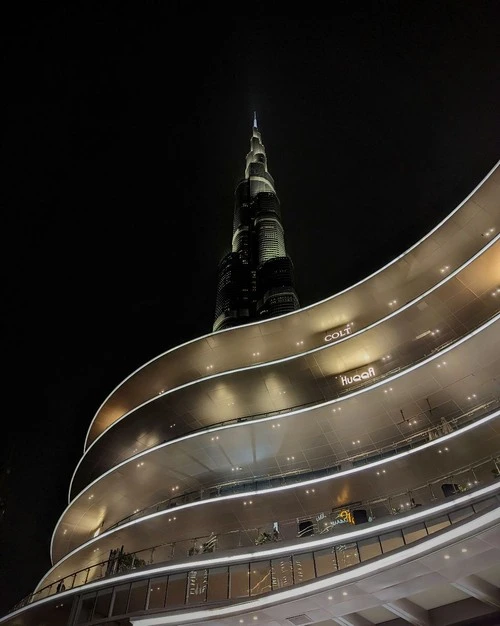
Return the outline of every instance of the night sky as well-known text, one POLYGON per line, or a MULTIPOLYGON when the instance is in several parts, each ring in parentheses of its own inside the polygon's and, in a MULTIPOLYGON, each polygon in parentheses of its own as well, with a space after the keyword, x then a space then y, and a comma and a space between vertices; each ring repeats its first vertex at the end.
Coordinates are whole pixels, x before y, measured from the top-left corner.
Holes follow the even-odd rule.
POLYGON ((89 422, 112 389, 141 365, 176 345, 212 331, 217 264, 231 244, 234 185, 243 174, 255 109, 281 205, 286 245, 296 270, 296 288, 302 307, 325 298, 371 274, 410 247, 453 210, 500 159, 500 2, 467 2, 336 2, 333 17, 306 19, 259 14, 259 5, 249 6, 246 15, 198 17, 174 14, 170 2, 86 3, 83 9, 41 6, 3 21, 2 126, 3 167, 2 304, 4 319, 3 391, 0 493, 7 501, 0 527, 0 615, 32 590, 50 566, 49 547, 53 528, 67 504, 68 482, 81 455, 89 422))

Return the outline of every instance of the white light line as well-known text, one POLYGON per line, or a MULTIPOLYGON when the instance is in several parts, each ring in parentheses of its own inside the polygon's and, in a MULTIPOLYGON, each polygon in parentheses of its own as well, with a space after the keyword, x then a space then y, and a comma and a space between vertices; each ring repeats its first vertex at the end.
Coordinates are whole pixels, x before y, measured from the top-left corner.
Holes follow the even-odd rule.
MULTIPOLYGON (((286 317, 291 316, 318 306, 343 294, 355 288, 371 279, 407 255, 419 245, 427 239, 452 217, 484 184, 493 174, 500 164, 500 159, 478 184, 455 209, 417 242, 400 255, 378 270, 358 282, 339 292, 325 299, 278 317, 286 317)), ((90 432, 95 421, 99 413, 110 397, 132 377, 152 363, 160 359, 170 353, 192 343, 205 340, 217 334, 234 331, 234 327, 215 332, 210 333, 186 342, 168 350, 147 362, 133 372, 111 391, 96 412, 89 426, 85 440, 83 453, 85 453, 90 432)), ((259 324, 265 324, 274 320, 275 318, 253 322, 245 325, 245 328, 259 324)))
MULTIPOLYGON (((463 433, 478 427, 500 416, 500 408, 494 413, 449 434, 443 436, 436 440, 432 440, 418 447, 387 458, 336 473, 331 475, 297 483, 267 489, 248 491, 242 493, 220 496, 216 499, 196 501, 175 507, 175 513, 211 503, 218 503, 251 496, 264 495, 294 489, 301 489, 307 486, 341 478, 347 475, 366 470, 395 461, 435 445, 439 445, 463 433)), ((165 515, 172 514, 172 509, 165 509, 122 524, 88 540, 67 554, 55 564, 44 576, 37 587, 57 567, 75 554, 97 542, 115 533, 120 532, 137 524, 165 515)), ((440 507, 454 506, 453 504, 445 503, 432 509, 440 511, 440 507)), ((52 557, 53 544, 55 536, 54 530, 50 548, 52 557)), ((414 514, 420 517, 426 516, 427 511, 414 514)), ((57 524, 56 530, 65 512, 61 516, 57 524)), ((385 523, 395 525, 397 521, 385 523)), ((328 543, 328 538, 321 540, 328 543)), ((275 553, 270 550, 265 553, 275 553)), ((365 531, 370 532, 374 527, 365 531)), ((232 560, 229 556, 225 560, 232 560)), ((498 486, 494 484, 493 489, 498 486)), ((483 493, 479 491, 474 494, 483 493)))

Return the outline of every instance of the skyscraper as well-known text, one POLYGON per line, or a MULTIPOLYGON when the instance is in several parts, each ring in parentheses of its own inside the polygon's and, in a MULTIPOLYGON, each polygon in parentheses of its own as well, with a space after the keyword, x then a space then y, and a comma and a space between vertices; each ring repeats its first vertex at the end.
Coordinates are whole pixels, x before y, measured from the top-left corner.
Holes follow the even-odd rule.
POLYGON ((294 284, 294 271, 292 261, 286 252, 283 226, 281 220, 280 202, 275 190, 274 181, 268 169, 266 152, 257 123, 257 117, 254 113, 250 150, 246 156, 245 175, 236 186, 235 195, 232 242, 232 250, 219 262, 215 316, 213 330, 217 331, 234 326, 291 312, 300 307, 294 284))

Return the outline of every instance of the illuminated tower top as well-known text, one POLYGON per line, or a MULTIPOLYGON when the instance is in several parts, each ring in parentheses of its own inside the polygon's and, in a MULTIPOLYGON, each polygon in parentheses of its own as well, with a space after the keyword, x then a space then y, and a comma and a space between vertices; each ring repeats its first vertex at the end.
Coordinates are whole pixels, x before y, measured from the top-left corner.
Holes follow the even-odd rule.
POLYGON ((218 285, 215 318, 213 331, 250 322, 265 317, 272 317, 298 309, 299 303, 293 284, 293 265, 286 252, 279 200, 275 188, 274 181, 268 169, 266 150, 257 123, 257 116, 254 111, 250 150, 246 156, 244 176, 236 186, 233 222, 232 251, 222 259, 219 265, 218 285))

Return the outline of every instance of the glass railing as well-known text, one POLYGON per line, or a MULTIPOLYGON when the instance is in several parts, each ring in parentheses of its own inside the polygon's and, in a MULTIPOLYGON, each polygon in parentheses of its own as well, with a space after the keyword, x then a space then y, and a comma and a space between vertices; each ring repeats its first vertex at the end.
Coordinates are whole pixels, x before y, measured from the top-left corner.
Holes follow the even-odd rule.
MULTIPOLYGON (((98 589, 84 591, 78 596, 74 626, 84 626, 100 619, 123 618, 131 613, 164 610, 174 610, 203 607, 213 603, 235 602, 282 590, 327 576, 406 547, 457 524, 469 521, 475 517, 497 508, 500 504, 499 488, 468 502, 458 502, 446 512, 434 512, 430 509, 426 518, 401 520, 401 524, 385 529, 374 534, 362 533, 357 537, 346 533, 341 534, 329 544, 319 547, 315 545, 288 546, 278 554, 269 554, 269 558, 265 558, 265 552, 258 553, 251 561, 246 553, 240 562, 203 567, 198 560, 196 568, 180 569, 174 572, 148 576, 145 570, 143 579, 136 577, 132 580, 116 579, 98 589)), ((119 576, 135 567, 132 563, 129 567, 108 572, 108 576, 119 576)))
MULTIPOLYGON (((441 423, 432 427, 425 428, 387 446, 370 450, 356 455, 346 456, 333 466, 307 472, 293 472, 244 481, 234 481, 186 493, 163 500, 123 518, 117 522, 102 529, 101 533, 106 532, 126 523, 151 514, 189 503, 247 491, 257 491, 301 482, 335 474, 344 469, 365 464, 393 456, 409 449, 413 449, 426 442, 463 427, 479 419, 500 406, 500 399, 496 398, 476 406, 465 413, 459 412, 449 415, 446 424, 441 423)), ((411 419, 416 420, 418 415, 411 419)))
POLYGON ((162 564, 208 553, 223 552, 270 543, 289 541, 293 542, 303 537, 328 535, 354 524, 392 519, 396 515, 403 515, 418 507, 429 507, 429 515, 432 515, 432 507, 452 496, 482 488, 500 478, 500 462, 498 457, 489 457, 474 464, 455 470, 453 475, 445 475, 411 490, 365 501, 357 502, 304 517, 274 521, 260 527, 244 529, 163 543, 130 553, 125 552, 123 547, 112 551, 110 558, 93 564, 55 581, 23 599, 13 610, 65 590, 76 588, 107 577, 119 575, 148 566, 162 564))

